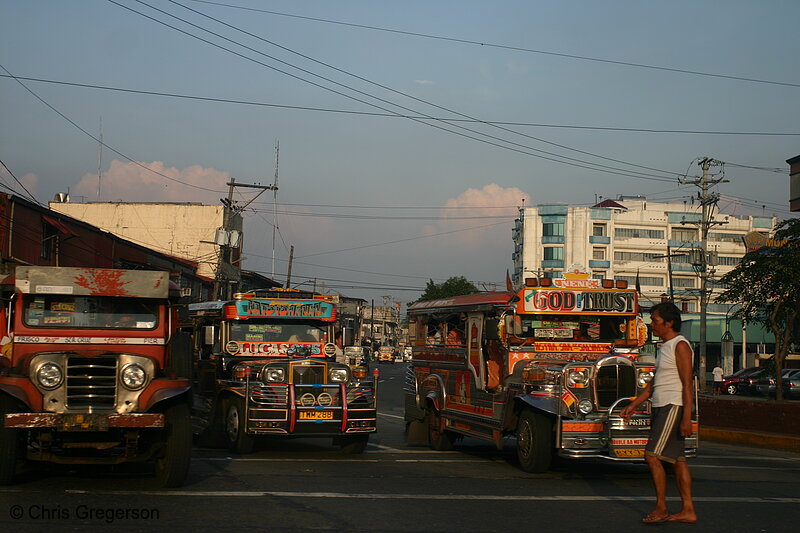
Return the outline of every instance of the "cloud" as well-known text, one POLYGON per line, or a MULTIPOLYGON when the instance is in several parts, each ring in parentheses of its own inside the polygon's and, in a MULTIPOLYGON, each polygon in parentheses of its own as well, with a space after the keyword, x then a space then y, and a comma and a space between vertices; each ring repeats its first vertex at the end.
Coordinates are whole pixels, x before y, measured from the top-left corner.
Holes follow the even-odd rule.
MULTIPOLYGON (((114 159, 106 172, 102 174, 100 186, 100 201, 148 202, 200 202, 208 204, 219 204, 220 197, 227 194, 226 182, 230 179, 230 175, 226 172, 194 165, 183 169, 172 167, 167 168, 161 161, 145 163, 122 162, 114 159)), ((96 200, 98 193, 98 175, 90 173, 83 176, 77 185, 70 190, 73 197, 83 196, 90 200, 96 200)))
POLYGON ((38 197, 39 189, 39 178, 36 174, 32 173, 27 173, 21 177, 20 181, 25 188, 35 197, 38 197))
POLYGON ((478 189, 470 188, 454 198, 449 199, 442 208, 436 230, 440 232, 452 231, 449 242, 456 242, 459 246, 474 247, 484 246, 488 243, 501 241, 505 244, 510 241, 509 229, 518 213, 518 208, 524 203, 530 205, 530 195, 516 187, 505 188, 493 183, 478 189))

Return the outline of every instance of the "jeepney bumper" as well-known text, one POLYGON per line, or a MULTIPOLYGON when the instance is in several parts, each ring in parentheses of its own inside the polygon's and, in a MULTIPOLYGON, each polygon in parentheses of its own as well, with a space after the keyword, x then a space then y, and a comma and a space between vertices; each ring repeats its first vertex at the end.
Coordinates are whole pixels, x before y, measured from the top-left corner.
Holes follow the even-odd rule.
POLYGON ((377 405, 376 384, 372 379, 359 385, 346 387, 342 384, 330 385, 302 385, 296 384, 274 385, 252 385, 248 388, 247 415, 247 433, 255 435, 286 435, 308 437, 324 437, 377 432, 377 405))
MULTIPOLYGON (((627 423, 617 415, 612 415, 603 419, 581 420, 562 419, 559 423, 560 446, 558 448, 558 455, 567 458, 599 458, 615 461, 629 461, 640 462, 644 460, 650 425, 650 416, 633 416, 627 423)), ((697 426, 693 423, 693 435, 685 438, 685 454, 687 458, 696 456, 698 447, 697 426)))
POLYGON ((103 431, 113 428, 163 428, 165 424, 164 414, 156 413, 121 414, 113 413, 103 414, 99 413, 83 414, 29 413, 11 413, 4 416, 4 427, 11 429, 31 429, 35 428, 52 429, 62 431, 103 431))

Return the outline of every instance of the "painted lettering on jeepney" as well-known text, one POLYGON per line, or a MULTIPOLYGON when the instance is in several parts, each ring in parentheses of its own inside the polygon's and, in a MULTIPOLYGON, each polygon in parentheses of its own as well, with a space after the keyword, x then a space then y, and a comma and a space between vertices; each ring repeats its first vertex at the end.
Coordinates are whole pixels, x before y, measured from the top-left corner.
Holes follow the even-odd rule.
POLYGON ((308 347, 310 350, 309 355, 314 356, 320 356, 322 353, 322 343, 299 343, 277 342, 244 342, 234 341, 238 345, 239 349, 236 355, 286 355, 290 347, 308 347))
POLYGON ((597 312, 620 313, 631 313, 635 311, 635 297, 633 292, 615 291, 581 291, 559 290, 526 290, 524 296, 524 311, 529 312, 597 312))
POLYGON ((556 342, 535 342, 534 347, 537 352, 557 352, 580 353, 589 353, 608 352, 610 348, 610 343, 578 343, 556 342))
POLYGON ((237 310, 241 315, 252 316, 282 318, 331 318, 333 315, 333 308, 332 304, 325 302, 293 302, 266 300, 246 300, 237 302, 237 310))
POLYGON ((456 394, 458 397, 460 402, 465 404, 470 403, 471 395, 471 381, 472 372, 460 371, 456 373, 456 394))

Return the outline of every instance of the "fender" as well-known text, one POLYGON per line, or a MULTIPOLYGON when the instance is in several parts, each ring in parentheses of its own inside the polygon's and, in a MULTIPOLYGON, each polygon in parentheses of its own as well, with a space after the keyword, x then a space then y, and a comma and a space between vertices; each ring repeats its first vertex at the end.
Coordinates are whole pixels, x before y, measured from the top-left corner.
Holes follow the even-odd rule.
POLYGON ((40 392, 27 377, 14 377, 6 376, 0 382, 0 390, 15 398, 28 407, 31 411, 38 412, 42 410, 42 395, 40 392))
POLYGON ((141 412, 147 412, 155 405, 169 399, 174 398, 187 393, 192 389, 188 379, 177 379, 173 380, 161 379, 157 379, 152 381, 139 398, 141 412))
POLYGON ((420 402, 419 408, 424 410, 428 401, 432 403, 434 408, 439 412, 444 408, 446 396, 444 382, 440 375, 436 374, 430 374, 420 383, 418 395, 420 402))
POLYGON ((515 408, 515 412, 519 412, 523 408, 527 407, 541 413, 553 416, 558 416, 561 401, 559 396, 536 396, 529 394, 519 394, 513 398, 515 408))

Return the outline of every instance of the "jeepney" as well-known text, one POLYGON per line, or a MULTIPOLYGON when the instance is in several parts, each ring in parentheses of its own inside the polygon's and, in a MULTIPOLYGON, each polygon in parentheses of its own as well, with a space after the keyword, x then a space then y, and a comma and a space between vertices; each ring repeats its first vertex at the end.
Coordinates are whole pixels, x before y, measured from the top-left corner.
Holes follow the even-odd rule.
POLYGON ((11 483, 16 472, 27 460, 66 464, 108 464, 154 461, 157 483, 167 487, 181 486, 188 472, 192 443, 189 406, 191 359, 189 337, 177 332, 178 317, 175 305, 179 291, 166 272, 85 268, 17 266, 13 275, 1 282, 3 304, 0 310, 0 458, 0 483, 11 483))
MULTIPOLYGON (((626 424, 619 413, 653 379, 654 363, 642 356, 641 349, 648 336, 646 325, 638 314, 638 294, 623 281, 593 279, 579 267, 558 278, 527 278, 524 287, 517 291, 489 292, 415 303, 408 308, 409 332, 413 353, 405 384, 405 418, 409 426, 409 441, 427 443, 435 449, 450 449, 456 437, 468 436, 492 442, 501 450, 506 436, 515 435, 517 456, 521 468, 532 473, 548 470, 553 454, 567 458, 594 457, 617 461, 643 461, 649 426, 650 401, 643 404, 626 424)), ((695 456, 698 443, 696 419, 692 436, 686 439, 686 457, 695 456)))
POLYGON ((354 349, 340 354, 332 340, 337 317, 334 303, 322 296, 290 289, 273 289, 234 294, 234 300, 206 302, 188 305, 190 322, 185 327, 193 334, 195 354, 194 399, 194 431, 211 444, 222 441, 235 453, 248 453, 253 450, 256 437, 329 437, 347 453, 362 453, 367 446, 369 434, 376 431, 377 375, 369 375, 364 359, 352 356, 354 349))

